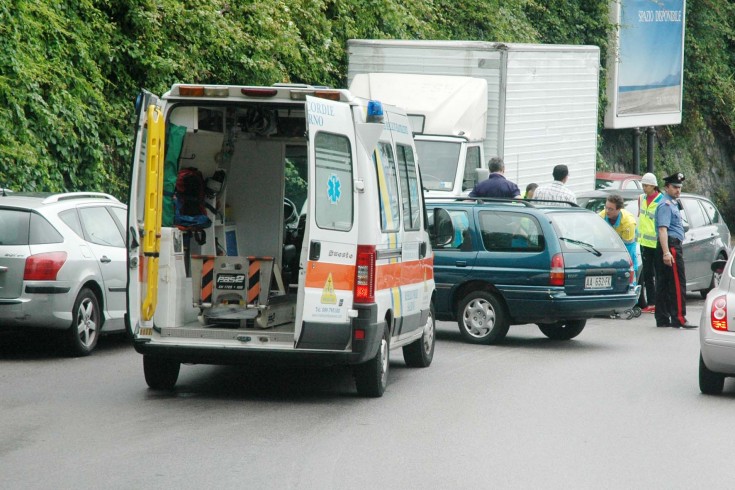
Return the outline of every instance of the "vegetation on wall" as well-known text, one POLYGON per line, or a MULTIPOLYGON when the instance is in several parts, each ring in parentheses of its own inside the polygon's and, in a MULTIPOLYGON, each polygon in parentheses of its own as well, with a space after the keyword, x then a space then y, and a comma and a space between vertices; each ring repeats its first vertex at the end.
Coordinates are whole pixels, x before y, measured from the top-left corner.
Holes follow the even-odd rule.
MULTIPOLYGON (((160 94, 176 82, 263 84, 285 81, 344 86, 346 66, 346 40, 352 38, 452 39, 600 45, 604 64, 610 29, 607 0, 428 0, 424 2, 401 2, 393 0, 60 0, 8 0, 0 3, 0 185, 20 190, 105 190, 125 199, 133 136, 133 102, 141 87, 160 94)), ((687 7, 687 32, 685 50, 685 122, 678 127, 659 128, 656 158, 662 173, 675 166, 696 175, 716 157, 732 163, 735 140, 735 5, 729 0, 689 0, 687 7)), ((621 170, 629 166, 629 135, 602 130, 599 166, 621 170)), ((604 71, 600 90, 604 95, 604 71)))

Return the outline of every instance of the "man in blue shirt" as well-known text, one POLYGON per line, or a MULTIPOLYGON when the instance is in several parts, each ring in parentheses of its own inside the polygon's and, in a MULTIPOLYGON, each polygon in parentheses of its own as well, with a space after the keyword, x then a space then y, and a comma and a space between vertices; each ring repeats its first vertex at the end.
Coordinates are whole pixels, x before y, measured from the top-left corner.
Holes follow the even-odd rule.
POLYGON ((516 184, 506 179, 503 174, 505 169, 503 159, 498 157, 492 157, 489 162, 489 171, 491 172, 487 179, 478 183, 470 193, 469 197, 517 198, 521 197, 521 192, 516 184))
POLYGON ((656 210, 655 218, 658 242, 656 252, 656 304, 655 317, 657 327, 690 328, 696 328, 696 325, 690 324, 686 318, 686 286, 685 265, 682 250, 682 243, 684 239, 684 230, 678 200, 684 179, 683 173, 676 173, 664 178, 664 197, 656 210))

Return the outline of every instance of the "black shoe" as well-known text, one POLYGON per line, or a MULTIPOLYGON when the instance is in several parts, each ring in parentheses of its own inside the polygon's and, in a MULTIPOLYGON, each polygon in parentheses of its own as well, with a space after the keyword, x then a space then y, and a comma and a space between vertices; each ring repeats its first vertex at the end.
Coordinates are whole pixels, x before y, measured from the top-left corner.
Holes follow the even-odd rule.
POLYGON ((699 327, 696 325, 688 323, 690 322, 686 322, 682 325, 680 325, 681 328, 688 329, 694 329, 699 327))
POLYGON ((663 328, 670 327, 673 325, 667 324, 660 324, 655 326, 658 328, 663 328))

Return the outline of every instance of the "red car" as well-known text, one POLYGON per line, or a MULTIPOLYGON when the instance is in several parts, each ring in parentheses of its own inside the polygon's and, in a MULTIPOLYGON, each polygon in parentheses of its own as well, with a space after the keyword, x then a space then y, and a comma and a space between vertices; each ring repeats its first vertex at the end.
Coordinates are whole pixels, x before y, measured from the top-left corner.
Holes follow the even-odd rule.
POLYGON ((595 187, 597 189, 627 189, 642 190, 641 176, 635 174, 602 172, 597 172, 595 187))

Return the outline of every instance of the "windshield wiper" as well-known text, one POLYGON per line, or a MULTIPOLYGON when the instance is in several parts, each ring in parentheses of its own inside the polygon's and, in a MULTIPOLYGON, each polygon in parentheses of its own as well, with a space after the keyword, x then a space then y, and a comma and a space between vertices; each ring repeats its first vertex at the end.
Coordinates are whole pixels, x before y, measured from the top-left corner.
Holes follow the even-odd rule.
POLYGON ((594 246, 588 243, 572 239, 565 237, 560 237, 559 239, 572 244, 577 245, 581 247, 599 257, 603 254, 597 250, 594 246))

